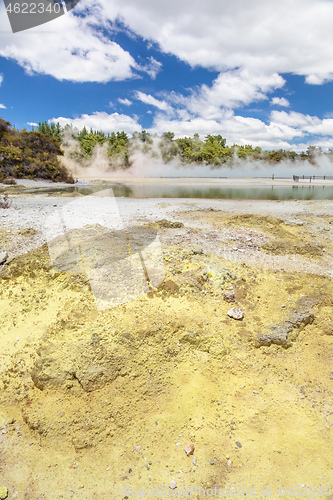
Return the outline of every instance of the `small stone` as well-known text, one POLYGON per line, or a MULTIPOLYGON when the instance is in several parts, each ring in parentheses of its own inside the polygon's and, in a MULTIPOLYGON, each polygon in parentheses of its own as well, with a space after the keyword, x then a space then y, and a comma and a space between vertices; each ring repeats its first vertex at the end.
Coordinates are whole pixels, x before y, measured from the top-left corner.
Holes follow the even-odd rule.
POLYGON ((3 500, 7 498, 8 496, 8 491, 6 487, 2 486, 1 488, 0 486, 0 499, 3 500))
POLYGON ((0 252, 0 265, 4 263, 5 263, 6 259, 7 261, 8 254, 5 250, 4 252, 0 252))
POLYGON ((235 296, 233 291, 228 291, 223 294, 223 296, 224 300, 228 302, 234 302, 235 300, 235 296))
POLYGON ((175 480, 171 480, 169 484, 169 488, 173 490, 177 488, 177 484, 175 480))
POLYGON ((210 464, 213 465, 214 465, 214 461, 211 461, 210 464))
POLYGON ((236 444, 239 448, 242 448, 242 444, 241 443, 237 441, 236 444))
POLYGON ((194 444, 186 444, 184 449, 186 454, 188 455, 186 456, 189 456, 193 454, 195 448, 194 444))
POLYGON ((197 461, 196 456, 195 458, 194 456, 192 462, 195 467, 197 463, 197 461))
POLYGON ((142 451, 141 450, 141 446, 136 446, 135 450, 138 452, 142 451))
POLYGON ((243 310, 239 307, 235 307, 231 309, 227 312, 227 314, 228 316, 234 319, 239 320, 243 319, 244 315, 244 314, 243 310))
POLYGON ((227 465, 230 466, 232 465, 232 460, 229 459, 227 462, 227 465))
POLYGON ((202 255, 204 253, 202 248, 198 245, 197 244, 193 244, 191 247, 191 249, 194 255, 202 255))

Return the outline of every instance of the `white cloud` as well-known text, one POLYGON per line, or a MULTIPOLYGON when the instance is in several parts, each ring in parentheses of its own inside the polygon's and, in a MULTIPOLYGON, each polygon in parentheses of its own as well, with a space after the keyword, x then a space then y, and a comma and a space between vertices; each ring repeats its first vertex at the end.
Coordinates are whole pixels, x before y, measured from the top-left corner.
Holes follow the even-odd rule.
POLYGON ((285 107, 289 107, 290 103, 289 102, 286 98, 282 97, 282 98, 277 97, 273 97, 271 101, 271 105, 275 105, 285 107))
POLYGON ((307 131, 312 134, 319 135, 333 136, 333 119, 323 119, 311 125, 307 128, 307 131))
POLYGON ((268 73, 293 73, 306 76, 308 83, 314 84, 333 79, 333 31, 331 27, 331 21, 333 17, 333 3, 326 0, 279 0, 254 0, 250 2, 243 0, 218 0, 208 0, 204 2, 189 0, 170 0, 164 3, 148 0, 112 0, 99 0, 109 20, 118 17, 135 32, 145 39, 157 42, 164 52, 173 54, 192 65, 215 69, 219 71, 238 68, 246 68, 250 71, 268 73))
POLYGON ((284 111, 278 111, 274 110, 271 114, 271 121, 278 125, 287 125, 292 127, 296 127, 302 130, 306 129, 310 126, 316 125, 322 121, 319 118, 310 116, 311 115, 306 115, 299 113, 293 111, 288 113, 284 111))
POLYGON ((208 134, 220 134, 227 139, 229 145, 236 143, 240 145, 252 144, 268 150, 279 149, 302 151, 312 144, 327 148, 333 148, 333 119, 327 119, 321 120, 317 117, 313 117, 293 112, 289 113, 273 111, 271 115, 271 119, 268 124, 258 119, 236 115, 232 110, 225 110, 218 120, 194 116, 188 120, 171 119, 160 112, 155 118, 154 125, 149 132, 160 134, 166 131, 173 131, 177 137, 186 136, 193 136, 194 133, 198 133, 203 137, 208 134), (301 138, 303 143, 296 144, 301 138), (313 133, 318 137, 313 138, 313 133), (322 135, 322 139, 317 136, 322 135))
POLYGON ((170 0, 165 4, 148 0, 97 0, 93 3, 89 0, 81 0, 74 11, 41 27, 12 35, 3 4, 0 8, 0 28, 3 33, 0 40, 0 55, 15 60, 28 71, 51 75, 61 80, 106 82, 112 80, 121 80, 133 77, 137 71, 146 71, 153 79, 161 68, 161 63, 151 58, 139 65, 129 53, 104 35, 108 30, 112 32, 112 23, 119 20, 150 43, 157 42, 163 52, 173 54, 193 67, 200 66, 223 72, 238 68, 254 75, 272 75, 278 73, 292 73, 305 76, 308 83, 319 84, 333 79, 333 31, 330 26, 333 15, 333 2, 325 0, 279 0, 254 0, 250 2, 243 0, 208 0, 204 2, 189 0, 170 0), (54 49, 50 58, 50 48, 54 49))
MULTIPOLYGON (((122 80, 133 76, 133 68, 137 65, 129 53, 124 50, 117 44, 108 40, 97 32, 89 23, 89 18, 82 18, 68 14, 58 18, 47 24, 45 28, 40 27, 16 34, 2 34, 0 38, 0 56, 15 60, 30 74, 36 73, 50 75, 60 80, 69 80, 79 82, 87 81, 96 82, 106 82, 112 80, 122 80)), ((5 13, 1 11, 0 15, 4 17, 5 13)))
POLYGON ((138 123, 136 118, 133 118, 127 115, 115 113, 109 114, 105 112, 94 112, 92 115, 84 114, 78 117, 72 119, 63 117, 53 118, 48 122, 59 122, 61 126, 69 125, 71 124, 78 129, 83 130, 84 126, 88 129, 92 128, 94 130, 101 130, 108 133, 119 131, 124 131, 129 134, 131 134, 135 131, 141 131, 142 127, 138 123))
POLYGON ((118 102, 121 104, 126 105, 124 106, 128 106, 132 105, 132 101, 130 101, 130 100, 126 98, 122 99, 123 98, 118 98, 118 102))
POLYGON ((37 123, 31 122, 27 122, 27 125, 34 126, 32 127, 36 127, 39 125, 37 123))
POLYGON ((145 72, 153 79, 155 79, 157 75, 160 71, 162 67, 162 63, 156 60, 152 57, 150 57, 145 65, 138 66, 138 69, 145 72))
POLYGON ((3 80, 3 76, 1 73, 0 75, 0 84, 1 86, 3 80))
POLYGON ((134 94, 136 99, 137 99, 146 104, 156 107, 161 110, 166 111, 170 110, 171 108, 167 102, 158 100, 149 94, 146 94, 140 91, 136 91, 134 94))
MULTIPOLYGON (((101 32, 101 28, 107 27, 107 20, 103 19, 103 13, 94 7, 88 12, 82 8, 86 15, 78 16, 70 13, 60 17, 45 25, 15 34, 10 33, 10 28, 3 4, 0 7, 0 29, 2 33, 0 39, 0 56, 14 60, 26 70, 29 75, 34 73, 50 75, 59 80, 68 80, 76 82, 100 82, 117 81, 137 77, 137 71, 143 71, 155 76, 158 70, 158 62, 150 58, 146 65, 139 66, 132 56, 118 44, 110 40, 101 32)), ((74 11, 78 12, 81 2, 74 11)))
POLYGON ((234 70, 221 73, 213 83, 211 87, 203 85, 192 93, 189 97, 185 97, 175 94, 166 94, 175 105, 185 107, 189 113, 194 114, 211 119, 218 119, 223 112, 222 108, 229 108, 233 109, 237 107, 249 104, 253 102, 267 99, 267 93, 281 87, 285 84, 285 80, 277 73, 269 75, 259 74, 252 74, 245 70, 234 70))
MULTIPOLYGON (((309 145, 316 145, 325 149, 333 147, 333 119, 327 119, 321 120, 317 117, 294 112, 272 111, 269 123, 254 118, 239 116, 234 111, 225 109, 221 113, 219 119, 211 119, 200 116, 187 117, 183 119, 177 118, 170 118, 171 115, 163 111, 159 111, 155 116, 154 123, 148 132, 160 134, 166 131, 173 131, 176 137, 187 136, 192 136, 197 132, 202 138, 208 134, 220 134, 227 139, 227 144, 231 145, 235 143, 242 145, 250 144, 254 146, 259 146, 266 150, 281 149, 300 151, 306 150, 309 145)), ((142 130, 137 117, 131 117, 127 115, 115 113, 96 112, 90 115, 85 114, 73 119, 61 117, 54 118, 49 122, 58 122, 63 126, 70 124, 81 130, 84 126, 88 129, 101 130, 108 133, 124 130, 128 134, 142 130)))
POLYGON ((0 109, 7 109, 7 108, 4 104, 0 104, 0 109))
MULTIPOLYGON (((330 26, 333 15, 333 2, 325 0, 279 0, 254 0, 250 2, 243 0, 208 0, 204 2, 189 0, 170 0, 165 4, 148 0, 97 0, 93 3, 89 0, 81 0, 74 11, 41 27, 12 35, 3 4, 0 8, 0 28, 3 33, 0 40, 0 55, 14 59, 29 72, 51 75, 61 80, 104 82, 132 78, 139 71, 144 71, 154 78, 161 68, 161 64, 152 57, 139 65, 129 53, 106 36, 107 30, 111 33, 114 29, 113 24, 118 19, 149 43, 156 42, 163 52, 175 55, 192 66, 200 66, 227 73, 226 80, 237 67, 244 79, 248 73, 254 79, 260 76, 291 73, 305 76, 308 83, 319 84, 333 79, 333 31, 330 26)), ((258 94, 254 95, 255 100, 266 91, 256 84, 258 94)), ((235 91, 234 100, 238 101, 235 91)))

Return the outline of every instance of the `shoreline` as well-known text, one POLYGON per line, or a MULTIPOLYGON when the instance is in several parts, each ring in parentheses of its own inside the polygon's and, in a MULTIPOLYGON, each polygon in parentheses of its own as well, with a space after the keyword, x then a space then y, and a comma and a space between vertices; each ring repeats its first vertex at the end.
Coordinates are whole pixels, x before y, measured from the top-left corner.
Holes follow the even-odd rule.
POLYGON ((265 187, 269 186, 276 187, 296 187, 300 186, 304 187, 324 187, 333 186, 333 180, 312 179, 311 182, 307 179, 296 181, 290 178, 275 178, 275 179, 263 177, 168 177, 120 177, 105 177, 98 178, 88 177, 79 179, 76 184, 59 183, 46 180, 16 179, 17 185, 8 185, 0 183, 0 189, 10 190, 13 191, 18 188, 23 188, 63 187, 77 187, 90 185, 103 184, 111 185, 117 183, 125 185, 163 185, 167 186, 177 185, 196 186, 194 185, 207 186, 211 186, 265 187))

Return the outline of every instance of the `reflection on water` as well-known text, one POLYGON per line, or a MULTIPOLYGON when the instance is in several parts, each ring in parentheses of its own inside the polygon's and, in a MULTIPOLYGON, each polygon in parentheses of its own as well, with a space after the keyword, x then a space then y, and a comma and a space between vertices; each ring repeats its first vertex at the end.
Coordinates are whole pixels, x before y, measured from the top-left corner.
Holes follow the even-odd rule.
POLYGON ((212 187, 203 184, 201 187, 195 186, 151 184, 147 185, 112 183, 104 183, 85 186, 77 186, 79 185, 53 188, 44 188, 25 189, 24 192, 39 194, 43 193, 54 194, 77 193, 84 195, 90 195, 103 189, 112 188, 115 197, 146 198, 190 198, 213 199, 248 199, 271 200, 279 200, 298 199, 302 200, 325 199, 333 199, 333 186, 261 186, 243 186, 239 187, 231 186, 212 187))

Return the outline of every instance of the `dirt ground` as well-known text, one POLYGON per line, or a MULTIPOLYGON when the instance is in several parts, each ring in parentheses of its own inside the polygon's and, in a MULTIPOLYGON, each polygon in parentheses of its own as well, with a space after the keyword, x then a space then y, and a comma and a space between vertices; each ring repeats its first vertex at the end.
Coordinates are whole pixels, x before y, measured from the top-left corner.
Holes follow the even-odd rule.
MULTIPOLYGON (((333 498, 333 458, 332 437, 333 415, 333 338, 331 261, 333 253, 331 215, 328 211, 314 212, 309 201, 307 211, 266 215, 195 206, 172 212, 172 200, 169 219, 154 220, 138 215, 137 222, 153 226, 158 232, 162 246, 166 277, 159 287, 133 301, 99 312, 85 275, 59 272, 52 267, 47 245, 43 244, 29 253, 17 256, 0 270, 0 487, 8 488, 8 499, 64 499, 93 500, 189 496, 194 499, 213 498, 277 498, 294 497, 333 498), (287 343, 260 343, 260 335, 270 326, 290 325, 287 343), (226 315, 232 307, 240 307, 245 315, 241 321, 226 315), (293 322, 292 317, 306 310, 312 321, 293 322), (194 452, 188 456, 184 450, 186 444, 194 444, 194 452)), ((0 248, 7 250, 12 233, 23 230, 12 227, 0 231, 0 248)), ((24 232, 22 239, 35 236, 24 232)))

